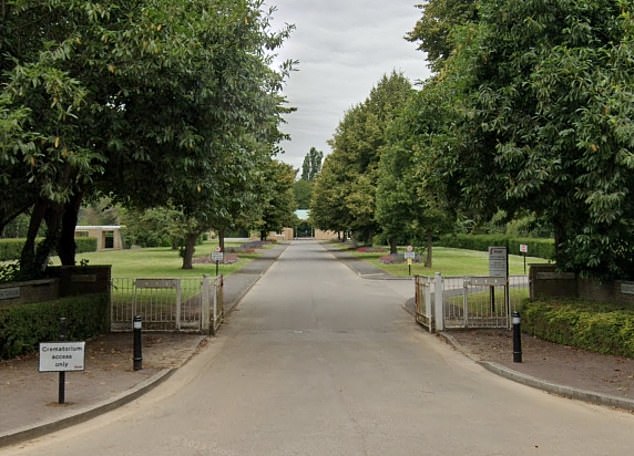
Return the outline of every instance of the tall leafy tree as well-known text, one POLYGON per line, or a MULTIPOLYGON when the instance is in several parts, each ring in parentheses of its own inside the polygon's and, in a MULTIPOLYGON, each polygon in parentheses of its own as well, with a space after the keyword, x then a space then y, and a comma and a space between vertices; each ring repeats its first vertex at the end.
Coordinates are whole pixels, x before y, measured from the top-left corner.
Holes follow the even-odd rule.
POLYGON ((409 41, 419 42, 419 49, 425 51, 431 68, 436 71, 440 70, 453 51, 455 44, 455 37, 451 35, 460 27, 468 23, 477 23, 478 17, 478 0, 427 0, 415 6, 422 10, 422 16, 417 22, 413 30, 408 33, 406 37, 409 41))
POLYGON ((533 211, 550 222, 554 228, 558 263, 564 269, 602 277, 634 277, 634 241, 632 234, 634 215, 631 193, 634 175, 632 113, 633 102, 632 3, 617 0, 604 2, 555 0, 532 2, 487 0, 481 2, 480 21, 471 34, 463 33, 460 50, 450 69, 459 84, 459 102, 465 109, 461 128, 456 129, 459 145, 446 160, 454 162, 454 177, 469 201, 480 200, 491 207, 502 207, 510 214, 519 207, 533 211))
POLYGON ((277 129, 283 101, 279 93, 287 68, 271 70, 271 52, 282 43, 290 29, 272 34, 268 15, 261 0, 214 0, 93 3, 89 2, 16 0, 5 4, 2 64, 6 98, 2 103, 13 123, 11 133, 20 135, 0 158, 12 168, 4 173, 0 185, 11 182, 25 201, 2 209, 2 219, 31 206, 31 227, 22 258, 23 273, 36 275, 55 246, 64 264, 74 263, 73 233, 81 200, 90 192, 112 193, 116 200, 144 208, 168 203, 182 208, 193 225, 207 225, 208 211, 196 204, 203 193, 207 201, 224 202, 231 208, 216 206, 216 213, 237 214, 246 201, 235 203, 253 167, 245 166, 255 154, 270 155, 280 134, 277 129), (45 243, 35 248, 35 234, 44 219, 48 228, 45 243))
POLYGON ((303 209, 308 209, 310 205, 310 202, 313 189, 313 182, 319 174, 321 170, 323 159, 323 152, 318 150, 314 147, 311 147, 308 153, 305 155, 302 166, 300 179, 297 180, 294 185, 295 198, 298 208, 303 209))
POLYGON ((262 212, 262 218, 259 224, 261 239, 265 240, 270 231, 279 232, 286 226, 291 226, 294 218, 294 212, 296 205, 293 188, 295 177, 295 170, 289 165, 276 160, 271 160, 265 171, 265 181, 267 184, 267 190, 262 212))
POLYGON ((310 205, 311 197, 313 190, 313 182, 302 179, 297 179, 294 184, 294 194, 296 203, 298 209, 309 209, 310 205))
POLYGON ((387 132, 387 141, 381 153, 376 199, 376 218, 390 246, 391 253, 396 253, 398 242, 410 242, 420 245, 425 244, 427 249, 426 267, 432 267, 432 240, 434 235, 449 229, 454 216, 448 205, 447 192, 443 179, 439 177, 438 158, 443 152, 446 142, 444 131, 451 112, 445 101, 446 96, 435 78, 426 83, 422 90, 413 95, 391 124, 387 132))
MULTIPOLYGON (((387 128, 400 109, 411 95, 413 90, 410 83, 403 75, 394 72, 390 75, 385 75, 372 90, 366 100, 348 111, 339 125, 330 143, 333 150, 328 158, 335 156, 331 160, 332 166, 328 171, 341 173, 334 178, 328 175, 324 179, 336 180, 338 188, 330 190, 321 185, 319 176, 312 201, 317 204, 311 207, 311 212, 317 211, 316 218, 320 224, 320 228, 337 230, 342 227, 352 230, 361 242, 368 242, 379 228, 375 216, 375 198, 381 147, 385 145, 387 128), (335 214, 339 211, 335 208, 327 209, 326 202, 344 207, 343 218, 329 220, 332 226, 328 226, 328 214, 335 214), (337 198, 322 198, 321 190, 338 194, 337 198)), ((326 160, 322 174, 326 172, 326 160)))
POLYGON ((312 223, 318 228, 324 230, 331 230, 340 233, 349 230, 349 214, 346 206, 344 200, 346 193, 345 164, 343 163, 339 154, 330 154, 325 158, 321 173, 315 181, 310 206, 310 218, 312 223))
POLYGON ((302 170, 301 179, 307 181, 313 181, 320 171, 323 159, 323 152, 318 150, 314 147, 311 148, 305 157, 302 166, 302 170))

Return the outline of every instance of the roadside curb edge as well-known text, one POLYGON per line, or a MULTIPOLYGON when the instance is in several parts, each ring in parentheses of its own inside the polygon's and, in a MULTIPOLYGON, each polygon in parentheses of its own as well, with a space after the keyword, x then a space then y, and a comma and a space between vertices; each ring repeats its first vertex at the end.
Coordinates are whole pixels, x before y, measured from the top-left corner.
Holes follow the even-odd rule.
POLYGON ((599 393, 580 389, 543 380, 514 370, 495 362, 479 360, 476 356, 469 352, 450 335, 445 333, 440 333, 437 335, 459 352, 474 362, 480 365, 490 372, 510 380, 556 395, 567 398, 604 406, 613 407, 634 412, 634 400, 599 393))
POLYGON ((164 369, 117 396, 102 401, 94 405, 62 418, 40 423, 30 427, 26 427, 13 430, 6 434, 0 435, 0 447, 11 445, 27 440, 33 439, 71 426, 93 418, 131 402, 154 388, 169 378, 175 372, 177 368, 164 369))

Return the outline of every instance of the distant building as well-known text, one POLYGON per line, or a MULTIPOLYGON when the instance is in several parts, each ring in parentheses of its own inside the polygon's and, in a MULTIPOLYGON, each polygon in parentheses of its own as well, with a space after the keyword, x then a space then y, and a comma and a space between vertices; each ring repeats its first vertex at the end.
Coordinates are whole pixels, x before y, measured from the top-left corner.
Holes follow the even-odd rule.
MULTIPOLYGON (((309 219, 309 210, 305 209, 297 209, 295 214, 299 222, 295 227, 285 227, 279 232, 270 232, 267 238, 269 240, 278 240, 307 239, 326 240, 337 239, 337 233, 332 231, 326 231, 314 228, 309 219)), ((253 235, 254 239, 257 236, 253 235)))
POLYGON ((75 238, 84 237, 97 238, 97 250, 119 250, 123 248, 123 243, 121 233, 121 225, 104 225, 102 226, 76 226, 75 231, 75 238))
POLYGON ((295 238, 313 238, 319 240, 329 240, 337 238, 337 233, 333 231, 325 231, 314 227, 310 221, 310 211, 307 209, 297 209, 295 214, 300 223, 295 228, 295 238))

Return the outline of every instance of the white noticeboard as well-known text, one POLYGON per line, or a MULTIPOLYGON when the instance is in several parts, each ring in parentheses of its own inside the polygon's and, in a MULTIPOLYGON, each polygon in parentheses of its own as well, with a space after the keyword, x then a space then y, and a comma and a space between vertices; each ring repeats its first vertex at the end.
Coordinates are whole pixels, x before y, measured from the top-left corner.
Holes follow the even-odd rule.
POLYGON ((528 253, 528 245, 526 244, 520 244, 520 253, 528 253))
POLYGON ((493 277, 502 277, 506 278, 508 274, 507 255, 507 247, 489 247, 489 275, 493 277))
POLYGON ((39 344, 39 372, 46 372, 84 371, 85 349, 85 342, 47 342, 39 344))

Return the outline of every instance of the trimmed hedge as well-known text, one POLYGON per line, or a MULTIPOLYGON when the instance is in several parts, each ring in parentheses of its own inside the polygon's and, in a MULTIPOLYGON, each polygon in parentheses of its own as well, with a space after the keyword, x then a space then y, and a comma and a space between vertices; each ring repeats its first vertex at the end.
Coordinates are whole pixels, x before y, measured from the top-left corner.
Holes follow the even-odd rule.
POLYGON ((606 354, 617 355, 634 358, 634 310, 626 310, 617 308, 608 304, 558 301, 536 301, 525 303, 522 307, 522 331, 548 341, 606 354))
POLYGON ((9 239, 0 239, 0 261, 8 261, 20 258, 21 253, 25 240, 23 239, 17 239, 11 238, 9 239))
POLYGON ((109 325, 108 298, 107 294, 92 294, 82 296, 63 298, 57 300, 30 304, 20 304, 0 309, 0 359, 9 359, 38 350, 38 344, 42 342, 59 340, 59 317, 66 317, 67 327, 66 340, 83 340, 108 331, 109 325))
POLYGON ((97 238, 85 237, 75 238, 76 249, 76 253, 93 252, 97 251, 97 238))
POLYGON ((554 240, 545 238, 521 238, 513 237, 501 234, 477 235, 454 234, 442 236, 436 244, 440 246, 481 251, 488 251, 488 247, 493 246, 506 246, 510 254, 520 255, 520 244, 526 244, 528 247, 528 255, 534 257, 549 259, 554 259, 555 250, 554 245, 554 240))
MULTIPOLYGON (((12 238, 10 239, 0 239, 0 261, 8 261, 18 259, 20 258, 21 253, 25 240, 24 238, 12 238)), ((88 237, 75 238, 76 248, 76 253, 93 252, 97 250, 97 239, 88 237)))

